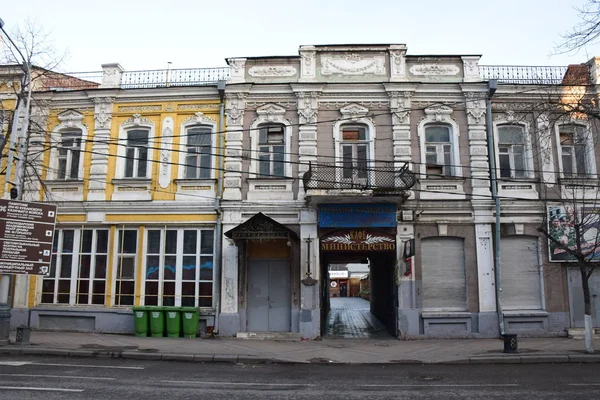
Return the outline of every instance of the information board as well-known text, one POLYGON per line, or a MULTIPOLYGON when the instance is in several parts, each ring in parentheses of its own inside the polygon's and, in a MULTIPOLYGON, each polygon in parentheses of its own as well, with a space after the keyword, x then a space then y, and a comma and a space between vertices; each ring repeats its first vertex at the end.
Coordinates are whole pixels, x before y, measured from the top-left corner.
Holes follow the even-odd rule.
POLYGON ((56 205, 44 203, 37 203, 0 199, 0 274, 22 274, 47 275, 50 270, 53 238, 56 219, 56 205))

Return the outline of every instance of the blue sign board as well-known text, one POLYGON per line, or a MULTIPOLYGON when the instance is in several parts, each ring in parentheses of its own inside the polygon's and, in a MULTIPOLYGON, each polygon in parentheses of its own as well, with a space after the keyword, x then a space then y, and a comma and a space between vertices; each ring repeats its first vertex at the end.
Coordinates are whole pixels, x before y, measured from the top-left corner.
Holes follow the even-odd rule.
POLYGON ((396 214, 396 204, 321 204, 318 208, 318 219, 319 227, 326 228, 345 228, 368 227, 397 227, 396 214))

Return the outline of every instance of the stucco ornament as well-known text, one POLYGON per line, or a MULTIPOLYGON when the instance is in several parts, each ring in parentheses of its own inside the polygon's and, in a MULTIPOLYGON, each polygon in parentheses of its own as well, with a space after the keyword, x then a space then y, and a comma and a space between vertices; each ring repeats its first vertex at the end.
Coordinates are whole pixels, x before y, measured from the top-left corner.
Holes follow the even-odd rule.
POLYGON ((410 67, 409 71, 414 75, 431 75, 435 76, 446 75, 455 75, 460 72, 460 68, 454 65, 448 64, 421 64, 410 67))
POLYGON ((294 76, 297 72, 296 68, 292 66, 254 66, 249 69, 248 72, 249 75, 255 77, 283 77, 294 76))
POLYGON ((112 114, 111 110, 112 106, 112 98, 94 98, 94 103, 96 103, 96 111, 94 117, 96 122, 95 129, 109 129, 112 118, 112 114))
POLYGON ((480 104, 481 102, 477 100, 471 100, 472 107, 467 107, 467 115, 469 118, 469 123, 479 124, 483 122, 483 118, 486 113, 486 109, 480 104))
POLYGON ((215 123, 216 121, 214 117, 208 116, 201 112, 197 112, 192 116, 188 117, 184 122, 185 123, 194 123, 198 124, 207 123, 215 123))
POLYGON ((338 74, 345 75, 363 75, 367 74, 380 75, 385 75, 385 60, 383 56, 377 56, 365 57, 359 54, 351 53, 352 54, 329 56, 325 55, 321 57, 321 75, 328 75, 338 74))
POLYGON ((72 128, 79 126, 77 125, 82 125, 83 118, 82 114, 73 110, 68 110, 58 115, 59 122, 65 127, 72 128))
POLYGON ((361 105, 353 103, 341 108, 340 111, 344 117, 344 119, 350 120, 355 122, 359 119, 365 117, 369 110, 361 105))
POLYGON ((161 162, 160 166, 159 183, 160 187, 164 189, 168 187, 170 183, 170 176, 171 166, 170 162, 171 158, 171 149, 173 137, 173 130, 174 122, 172 117, 166 117, 163 122, 163 127, 161 143, 160 158, 161 162))
POLYGON ((152 125, 152 122, 148 119, 144 117, 143 117, 139 114, 133 114, 130 118, 125 121, 122 125, 128 125, 139 126, 144 124, 147 125, 152 125))

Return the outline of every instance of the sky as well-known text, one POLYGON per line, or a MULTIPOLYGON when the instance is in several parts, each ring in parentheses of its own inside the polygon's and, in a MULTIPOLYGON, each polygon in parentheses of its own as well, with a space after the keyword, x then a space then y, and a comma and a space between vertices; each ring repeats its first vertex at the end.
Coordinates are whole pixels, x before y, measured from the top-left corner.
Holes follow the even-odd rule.
POLYGON ((105 0, 101 1, 77 0, 5 0, 0 7, 0 16, 8 32, 30 19, 47 31, 54 47, 68 54, 58 69, 64 72, 101 71, 101 64, 118 62, 125 70, 165 69, 171 62, 171 68, 202 68, 226 66, 225 58, 254 56, 297 55, 299 45, 340 44, 406 44, 410 55, 455 54, 482 54, 481 65, 565 65, 584 62, 596 55, 600 56, 600 44, 589 46, 575 54, 552 55, 554 47, 561 39, 560 34, 569 31, 579 20, 575 8, 588 0, 314 0, 288 1, 262 0, 258 1, 236 0, 217 1, 195 0, 160 1, 156 0, 105 0))

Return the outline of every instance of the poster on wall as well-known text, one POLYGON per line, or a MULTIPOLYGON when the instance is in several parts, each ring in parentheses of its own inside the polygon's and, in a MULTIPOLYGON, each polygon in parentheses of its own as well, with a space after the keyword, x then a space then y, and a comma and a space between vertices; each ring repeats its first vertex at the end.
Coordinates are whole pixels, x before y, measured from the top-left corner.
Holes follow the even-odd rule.
POLYGON ((548 206, 548 235, 549 255, 550 261, 576 261, 576 258, 565 249, 568 248, 577 252, 576 228, 579 232, 582 253, 591 260, 596 261, 600 261, 600 208, 596 207, 580 207, 576 210, 574 206, 566 205, 548 206))

